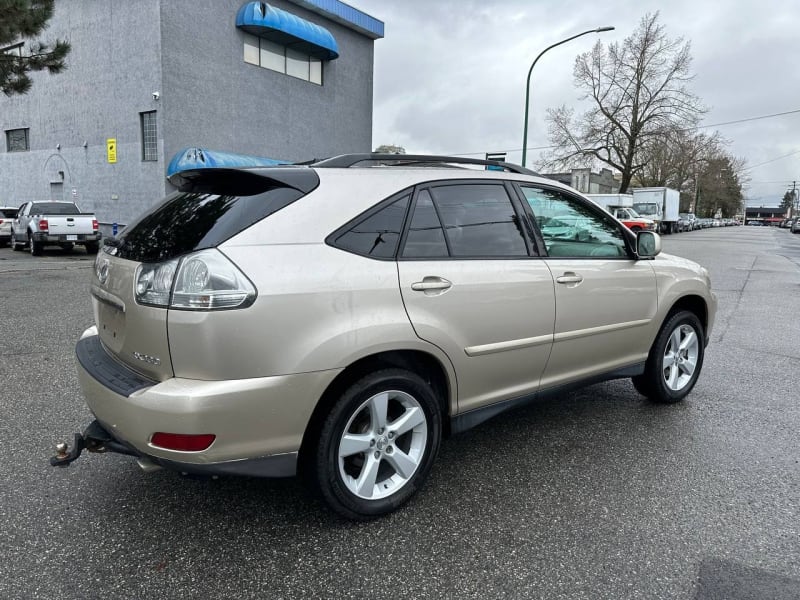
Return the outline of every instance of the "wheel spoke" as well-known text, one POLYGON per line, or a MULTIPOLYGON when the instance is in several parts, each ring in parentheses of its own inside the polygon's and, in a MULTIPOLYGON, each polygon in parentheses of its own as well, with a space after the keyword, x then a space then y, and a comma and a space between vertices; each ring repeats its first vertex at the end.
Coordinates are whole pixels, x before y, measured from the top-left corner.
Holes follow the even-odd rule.
POLYGON ((693 348, 697 343, 697 336, 694 330, 690 330, 679 346, 681 351, 685 351, 690 348, 693 348))
POLYGON ((361 472, 356 482, 356 493, 363 497, 368 498, 372 497, 377 477, 380 464, 380 459, 375 459, 373 455, 369 454, 361 472))
POLYGON ((686 360, 679 365, 681 369, 686 375, 691 376, 694 372, 696 366, 696 362, 690 360, 686 360))
POLYGON ((343 436, 339 446, 339 457, 344 458, 356 454, 366 452, 370 449, 371 442, 373 438, 371 434, 350 434, 348 433, 343 436))
POLYGON ((369 400, 369 409, 372 425, 372 430, 375 431, 386 428, 388 405, 389 397, 388 393, 380 393, 369 400))
POLYGON ((668 347, 668 351, 673 353, 677 353, 680 348, 681 332, 680 333, 680 327, 674 330, 670 337, 668 347))
POLYGON ((675 356, 673 353, 669 352, 664 356, 663 367, 665 369, 669 368, 674 365, 676 361, 675 356))
POLYGON ((670 389, 675 390, 676 388, 676 383, 678 379, 680 373, 680 369, 676 366, 672 365, 674 366, 669 367, 669 373, 667 377, 667 384, 670 389))
POLYGON ((396 447, 395 447, 393 453, 385 455, 385 458, 398 474, 405 479, 407 479, 413 475, 418 463, 409 456, 396 447))
POLYGON ((398 437, 406 433, 421 424, 425 423, 425 415, 421 408, 417 407, 409 408, 399 417, 394 421, 389 424, 389 429, 395 433, 398 437))

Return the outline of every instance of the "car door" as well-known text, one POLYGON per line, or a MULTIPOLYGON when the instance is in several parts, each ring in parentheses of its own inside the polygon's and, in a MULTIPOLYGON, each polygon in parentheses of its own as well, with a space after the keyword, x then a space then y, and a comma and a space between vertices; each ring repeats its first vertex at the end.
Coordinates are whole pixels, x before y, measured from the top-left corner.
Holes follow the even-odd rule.
POLYGON ((32 203, 28 202, 21 205, 18 211, 17 216, 12 222, 12 242, 16 241, 23 242, 27 240, 27 234, 25 233, 27 224, 27 213, 32 203))
POLYGON ((651 342, 646 333, 657 311, 656 277, 650 261, 636 259, 622 226, 607 214, 576 195, 543 186, 521 185, 520 190, 540 231, 547 254, 545 261, 552 272, 555 283, 556 315, 552 353, 540 385, 543 389, 628 367, 646 360, 651 342), (561 237, 550 235, 545 223, 552 217, 577 223, 570 236, 561 237))
POLYGON ((473 181, 442 183, 418 187, 413 199, 409 220, 398 258, 399 281, 406 310, 417 335, 442 349, 451 360, 457 376, 458 409, 460 413, 502 400, 524 396, 536 392, 550 352, 555 314, 554 284, 548 267, 536 254, 531 235, 526 231, 522 205, 511 187, 495 180, 473 181))

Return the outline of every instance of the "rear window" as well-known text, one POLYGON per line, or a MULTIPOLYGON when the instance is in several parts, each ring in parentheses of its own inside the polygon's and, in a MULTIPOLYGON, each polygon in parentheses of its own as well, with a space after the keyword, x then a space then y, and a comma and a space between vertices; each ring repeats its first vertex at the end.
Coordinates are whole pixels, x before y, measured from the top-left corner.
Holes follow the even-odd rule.
POLYGON ((117 240, 106 240, 112 245, 117 246, 116 255, 122 258, 139 262, 159 262, 195 251, 215 247, 259 221, 265 218, 305 195, 302 191, 286 187, 276 187, 257 195, 239 196, 192 192, 178 192, 168 197, 126 228, 117 240))
POLYGON ((49 215, 74 215, 81 213, 76 205, 69 203, 58 203, 54 202, 50 203, 44 202, 42 203, 34 203, 32 206, 29 214, 34 215, 40 214, 49 215))
POLYGON ((16 218, 18 210, 19 209, 0 209, 0 215, 1 215, 5 218, 16 218))

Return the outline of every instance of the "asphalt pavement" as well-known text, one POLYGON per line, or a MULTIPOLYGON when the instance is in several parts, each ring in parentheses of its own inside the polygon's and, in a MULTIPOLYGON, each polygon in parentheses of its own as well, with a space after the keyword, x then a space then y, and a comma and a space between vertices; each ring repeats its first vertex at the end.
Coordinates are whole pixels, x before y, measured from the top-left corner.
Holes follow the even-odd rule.
POLYGON ((76 381, 73 348, 79 334, 93 321, 87 292, 93 259, 78 248, 70 256, 49 248, 41 258, 0 248, 0 443, 0 599, 167 598, 572 598, 800 599, 800 236, 772 228, 730 227, 664 236, 664 251, 697 260, 709 268, 720 308, 699 382, 685 403, 655 406, 638 395, 628 380, 607 382, 498 417, 474 429, 446 440, 425 488, 406 508, 374 523, 352 524, 333 516, 308 495, 299 481, 232 478, 197 480, 162 471, 145 475, 129 457, 87 454, 67 469, 55 469, 46 463, 57 441, 68 440, 91 420, 76 381))

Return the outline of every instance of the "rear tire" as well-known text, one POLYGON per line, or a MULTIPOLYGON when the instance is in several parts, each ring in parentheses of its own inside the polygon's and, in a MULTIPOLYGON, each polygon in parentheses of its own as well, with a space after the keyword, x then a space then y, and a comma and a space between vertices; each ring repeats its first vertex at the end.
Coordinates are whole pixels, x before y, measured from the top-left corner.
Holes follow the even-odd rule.
POLYGON ((701 371, 704 357, 704 333, 702 325, 695 314, 684 310, 670 315, 662 327, 650 351, 643 374, 632 378, 633 385, 638 392, 653 401, 663 403, 674 403, 683 400, 693 388, 701 371))
POLYGON ((43 243, 34 241, 30 235, 29 239, 30 251, 32 256, 41 256, 43 251, 43 243))
POLYGON ((354 520, 368 520, 394 511, 410 499, 422 485, 429 472, 439 448, 442 428, 442 418, 438 400, 430 386, 419 375, 400 369, 391 368, 372 373, 353 383, 336 401, 322 425, 318 444, 310 461, 309 481, 330 508, 344 517, 354 520))

